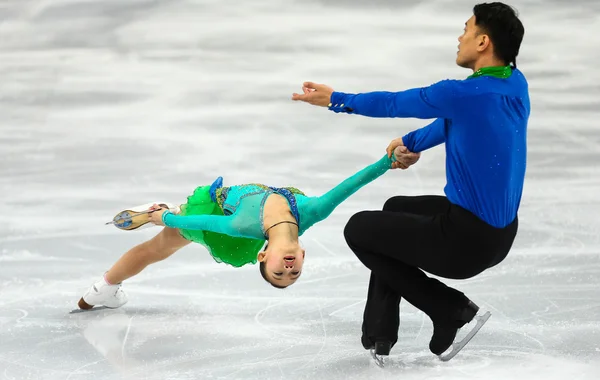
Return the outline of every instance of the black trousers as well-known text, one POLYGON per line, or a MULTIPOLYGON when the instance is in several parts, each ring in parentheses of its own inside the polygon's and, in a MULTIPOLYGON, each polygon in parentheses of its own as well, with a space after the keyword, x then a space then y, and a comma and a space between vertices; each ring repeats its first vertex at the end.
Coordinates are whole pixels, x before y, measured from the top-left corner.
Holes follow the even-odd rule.
POLYGON ((434 324, 452 327, 462 327, 465 322, 456 320, 454 316, 468 304, 469 300, 463 293, 427 276, 424 271, 443 278, 458 279, 471 278, 504 260, 512 246, 518 227, 518 218, 505 228, 495 228, 482 221, 470 212, 449 202, 444 196, 401 197, 392 197, 386 202, 382 211, 363 211, 351 216, 344 230, 345 239, 358 258, 371 272, 366 306, 364 311, 362 344, 367 349, 376 341, 389 341, 395 344, 398 338, 399 318, 399 306, 402 298, 428 315, 434 324))

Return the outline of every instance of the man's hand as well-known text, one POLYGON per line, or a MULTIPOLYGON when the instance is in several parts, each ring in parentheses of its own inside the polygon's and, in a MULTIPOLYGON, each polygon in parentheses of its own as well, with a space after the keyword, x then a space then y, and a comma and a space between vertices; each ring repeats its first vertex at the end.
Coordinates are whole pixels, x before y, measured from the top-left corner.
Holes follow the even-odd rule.
POLYGON ((331 102, 331 96, 334 91, 333 89, 323 84, 318 84, 310 82, 304 82, 302 89, 303 94, 293 93, 292 100, 297 101, 303 101, 310 104, 324 107, 328 107, 331 102))
POLYGON ((401 145, 396 147, 393 152, 393 153, 396 158, 396 162, 392 162, 392 168, 397 169, 399 168, 404 170, 414 164, 418 161, 420 157, 420 153, 414 153, 409 151, 405 146, 401 145))
POLYGON ((396 148, 400 146, 404 146, 404 144, 402 139, 401 137, 393 140, 390 143, 386 149, 386 151, 389 159, 390 158, 392 157, 392 154, 396 148))

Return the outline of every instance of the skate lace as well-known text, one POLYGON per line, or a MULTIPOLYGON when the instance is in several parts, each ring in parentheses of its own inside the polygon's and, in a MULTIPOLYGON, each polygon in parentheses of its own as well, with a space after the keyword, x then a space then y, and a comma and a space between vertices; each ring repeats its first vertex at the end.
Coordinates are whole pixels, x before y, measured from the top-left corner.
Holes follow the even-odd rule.
POLYGON ((117 295, 121 290, 122 284, 120 283, 118 284, 117 285, 117 286, 113 294, 114 296, 118 296, 117 295))

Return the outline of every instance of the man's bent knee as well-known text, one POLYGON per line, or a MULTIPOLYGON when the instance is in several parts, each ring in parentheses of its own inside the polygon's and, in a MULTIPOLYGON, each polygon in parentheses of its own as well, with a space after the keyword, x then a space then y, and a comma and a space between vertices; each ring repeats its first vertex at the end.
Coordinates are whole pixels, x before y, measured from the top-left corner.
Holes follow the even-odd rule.
POLYGON ((383 211, 399 211, 403 208, 401 206, 405 203, 408 197, 404 196, 395 196, 390 198, 385 202, 383 207, 383 211))
POLYGON ((351 216, 344 229, 344 236, 347 243, 353 250, 362 239, 361 239, 365 234, 369 233, 365 231, 367 224, 367 215, 371 212, 367 211, 361 211, 351 216))

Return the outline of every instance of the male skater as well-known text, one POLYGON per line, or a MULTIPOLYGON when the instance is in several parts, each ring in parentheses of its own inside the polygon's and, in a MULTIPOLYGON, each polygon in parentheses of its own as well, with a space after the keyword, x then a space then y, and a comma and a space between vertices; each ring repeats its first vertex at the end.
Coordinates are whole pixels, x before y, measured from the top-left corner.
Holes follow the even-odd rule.
POLYGON ((479 312, 479 307, 462 293, 426 275, 424 271, 444 278, 459 279, 471 278, 501 262, 507 255, 517 234, 518 222, 517 215, 522 195, 526 164, 526 136, 530 107, 527 80, 516 67, 516 60, 524 34, 524 27, 513 9, 501 2, 477 4, 460 37, 456 63, 474 72, 466 80, 444 80, 431 86, 399 92, 374 92, 362 94, 335 92, 328 86, 305 82, 302 94, 294 94, 293 99, 328 108, 335 112, 377 117, 410 117, 436 120, 429 125, 392 141, 387 149, 389 155, 395 150, 402 169, 417 161, 413 155, 445 142, 447 183, 444 196, 394 197, 388 200, 381 211, 363 211, 353 215, 346 225, 344 233, 348 244, 362 263, 371 270, 367 302, 364 313, 362 342, 365 349, 374 349, 377 355, 387 355, 398 339, 399 303, 402 297, 429 316, 435 329, 429 347, 433 353, 448 361, 468 342, 491 314, 479 312), (442 355, 452 346, 458 330, 476 317, 479 324, 447 355, 442 355), (413 154, 406 162, 401 157, 413 154))

